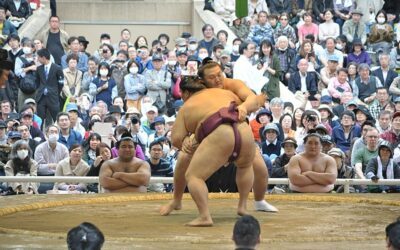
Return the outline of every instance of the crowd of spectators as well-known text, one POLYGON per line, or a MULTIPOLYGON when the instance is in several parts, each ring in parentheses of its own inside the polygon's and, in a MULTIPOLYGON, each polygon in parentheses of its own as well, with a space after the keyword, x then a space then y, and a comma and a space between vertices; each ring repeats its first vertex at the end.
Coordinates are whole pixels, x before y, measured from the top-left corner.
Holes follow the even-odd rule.
MULTIPOLYGON (((227 30, 215 31, 211 24, 203 25, 201 38, 186 32, 174 39, 162 32, 153 42, 143 35, 134 37, 128 28, 121 29, 120 37, 112 37, 106 33, 101 34, 98 41, 88 41, 83 34, 69 34, 60 28, 60 18, 53 14, 49 19, 49 27, 33 39, 19 36, 10 19, 23 11, 25 1, 7 1, 5 5, 0 4, 0 16, 3 44, 9 44, 8 59, 12 64, 10 73, 0 80, 0 158, 3 166, 2 175, 23 175, 98 176, 102 164, 109 159, 118 157, 118 150, 115 145, 123 135, 129 134, 136 143, 136 157, 148 162, 153 176, 172 176, 178 151, 170 144, 171 133, 177 112, 183 104, 179 87, 183 75, 195 75, 204 58, 210 57, 221 65, 225 77, 239 79, 258 94, 263 92, 269 98, 257 113, 249 114, 249 121, 271 176, 278 178, 287 177, 287 164, 293 155, 304 152, 304 139, 309 132, 317 131, 321 136, 321 150, 336 160, 339 178, 379 179, 400 179, 400 76, 400 34, 399 9, 392 1, 356 0, 291 1, 287 0, 249 1, 249 16, 241 18, 235 17, 234 1, 216 1, 205 8, 216 12, 237 37, 229 44, 227 30), (89 43, 96 43, 97 51, 86 51, 89 43), (18 7, 15 14, 9 4, 18 7)), ((40 183, 9 183, 8 193, 43 193, 50 189, 77 191, 98 191, 97 185, 78 183, 40 183)), ((353 190, 361 192, 399 192, 398 186, 382 186, 368 187, 360 186, 353 190)), ((151 191, 165 192, 173 189, 172 185, 150 186, 151 191)), ((286 186, 276 186, 273 191, 282 192, 288 191, 286 186)))

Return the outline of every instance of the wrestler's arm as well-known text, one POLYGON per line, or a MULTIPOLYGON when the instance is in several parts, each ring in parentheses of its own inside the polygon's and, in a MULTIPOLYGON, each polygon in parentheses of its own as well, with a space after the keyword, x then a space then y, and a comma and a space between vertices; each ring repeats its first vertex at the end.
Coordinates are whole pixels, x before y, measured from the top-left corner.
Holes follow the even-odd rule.
POLYGON ((99 177, 99 181, 102 187, 109 190, 114 190, 123 188, 129 186, 127 183, 121 180, 111 177, 113 174, 113 172, 108 162, 104 162, 100 170, 99 177))
POLYGON ((142 186, 146 186, 149 184, 151 173, 149 164, 147 162, 143 161, 140 166, 137 172, 132 173, 122 172, 115 172, 113 176, 118 179, 130 185, 131 186, 138 186, 136 187, 142 186))
POLYGON ((325 173, 320 173, 313 171, 307 171, 302 174, 306 176, 312 180, 317 184, 324 185, 329 185, 334 184, 337 176, 337 169, 336 164, 333 158, 329 157, 326 157, 325 162, 326 160, 326 166, 325 173))
POLYGON ((291 183, 299 187, 303 187, 305 186, 314 184, 314 182, 309 178, 301 174, 301 169, 299 164, 298 157, 295 156, 291 158, 288 164, 288 176, 291 183))
POLYGON ((188 135, 189 133, 186 128, 185 123, 184 117, 185 107, 182 107, 179 112, 176 118, 173 129, 171 135, 171 141, 172 145, 180 150, 182 149, 182 144, 184 140, 188 135))
MULTIPOLYGON (((257 95, 252 92, 242 81, 236 79, 230 81, 229 84, 224 84, 224 88, 231 91, 240 98, 243 103, 238 106, 238 110, 246 113, 246 115, 249 113, 257 111, 260 106, 264 105, 265 99, 265 95, 257 95)), ((243 118, 241 113, 239 118, 243 118)))

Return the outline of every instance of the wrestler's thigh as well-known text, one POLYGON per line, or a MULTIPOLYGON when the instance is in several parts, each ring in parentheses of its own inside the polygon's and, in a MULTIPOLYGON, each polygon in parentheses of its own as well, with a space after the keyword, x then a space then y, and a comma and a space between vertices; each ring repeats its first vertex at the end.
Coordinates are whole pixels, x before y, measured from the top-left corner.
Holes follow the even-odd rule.
POLYGON ((255 149, 254 138, 251 129, 246 123, 243 123, 238 125, 238 129, 241 137, 241 144, 240 153, 238 158, 235 162, 238 168, 239 167, 250 167, 253 162, 255 153, 255 149))
POLYGON ((233 130, 230 126, 226 125, 221 125, 211 133, 202 141, 197 149, 194 154, 190 162, 188 170, 186 172, 186 177, 195 176, 205 180, 226 163, 233 150, 234 138, 233 130))

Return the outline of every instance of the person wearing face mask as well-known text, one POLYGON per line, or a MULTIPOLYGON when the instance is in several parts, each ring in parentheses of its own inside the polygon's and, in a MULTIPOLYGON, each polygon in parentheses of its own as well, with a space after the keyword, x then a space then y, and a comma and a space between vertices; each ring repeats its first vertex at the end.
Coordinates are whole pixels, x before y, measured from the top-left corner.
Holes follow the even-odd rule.
POLYGON ((233 41, 232 51, 230 56, 231 58, 231 62, 236 62, 240 56, 239 52, 239 48, 242 42, 243 41, 239 38, 235 38, 233 41))
POLYGON ((129 70, 129 74, 125 75, 124 80, 124 85, 126 93, 125 100, 126 98, 126 104, 128 109, 132 107, 134 107, 140 110, 140 102, 146 91, 145 81, 145 77, 137 72, 139 72, 139 64, 135 61, 130 61, 127 66, 128 70, 129 70))
MULTIPOLYGON (((29 79, 33 81, 36 81, 35 73, 38 65, 35 57, 33 51, 34 46, 32 40, 28 39, 23 39, 22 44, 22 50, 24 54, 16 58, 15 63, 15 73, 18 78, 19 76, 20 81, 25 78, 25 79, 29 79)), ((24 100, 35 97, 36 88, 32 88, 30 92, 29 89, 21 88, 21 85, 17 84, 19 85, 18 92, 18 109, 19 111, 24 104, 24 100)))
POLYGON ((99 64, 98 71, 98 75, 93 81, 90 85, 89 90, 89 94, 91 94, 93 98, 94 102, 101 101, 106 102, 107 106, 111 106, 113 97, 117 96, 117 89, 115 81, 111 76, 111 69, 108 63, 104 62, 103 62, 99 64))
MULTIPOLYGON (((10 159, 4 167, 6 176, 37 176, 38 172, 38 163, 31 158, 32 152, 29 147, 28 143, 24 140, 20 140, 12 145, 10 156, 10 159)), ((16 194, 38 194, 38 188, 37 183, 31 182, 24 182, 20 183, 16 182, 9 182, 8 185, 16 194)))
POLYGON ((188 40, 188 51, 187 49, 188 56, 197 56, 198 53, 197 52, 198 45, 197 40, 195 37, 190 37, 188 40))
MULTIPOLYGON (((62 144, 58 142, 59 136, 59 129, 56 125, 51 125, 45 129, 47 141, 42 143, 37 146, 34 156, 35 161, 38 163, 38 176, 53 176, 57 167, 57 163, 69 156, 67 147, 62 144)), ((39 193, 46 193, 47 190, 51 190, 53 187, 53 183, 41 183, 39 189, 39 193)))
MULTIPOLYGON (((150 156, 148 160, 146 161, 149 163, 151 170, 151 176, 164 177, 173 177, 173 170, 171 165, 167 160, 163 159, 163 155, 164 153, 163 149, 165 145, 161 141, 157 140, 156 140, 151 143, 150 142, 149 148, 150 156)), ((173 189, 171 184, 161 184, 162 186, 155 184, 150 184, 149 189, 149 190, 159 192, 165 192, 163 191, 169 192, 173 189)))
POLYGON ((392 27, 387 21, 387 15, 385 11, 384 10, 380 10, 377 14, 375 18, 376 22, 371 28, 371 30, 367 40, 372 47, 372 50, 378 53, 380 52, 389 53, 392 47, 392 43, 394 36, 394 32, 392 27))

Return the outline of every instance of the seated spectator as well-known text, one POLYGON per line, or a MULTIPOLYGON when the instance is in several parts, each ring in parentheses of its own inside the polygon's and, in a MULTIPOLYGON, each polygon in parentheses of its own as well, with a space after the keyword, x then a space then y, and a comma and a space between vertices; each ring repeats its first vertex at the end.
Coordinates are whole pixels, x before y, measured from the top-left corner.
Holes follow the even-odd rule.
MULTIPOLYGON (((163 148, 164 146, 162 142, 158 140, 151 142, 149 146, 150 157, 146 160, 150 166, 151 172, 151 176, 166 177, 173 177, 173 169, 171 165, 167 160, 163 159, 163 148)), ((147 191, 160 192, 172 192, 172 184, 167 184, 157 183, 155 184, 150 184, 147 191)))
POLYGON ((286 113, 282 115, 279 121, 279 123, 282 129, 284 134, 284 138, 286 138, 290 137, 294 138, 295 136, 296 131, 293 129, 295 129, 295 125, 294 121, 292 117, 289 113, 286 113))
POLYGON ((290 25, 289 24, 290 19, 289 14, 284 12, 285 13, 281 13, 279 19, 280 26, 276 28, 276 30, 274 32, 274 40, 277 41, 278 37, 282 36, 286 36, 288 39, 290 48, 294 49, 296 46, 297 38, 296 33, 293 27, 290 25))
POLYGON ((290 78, 288 87, 290 91, 295 95, 297 91, 304 95, 304 99, 306 99, 311 95, 316 95, 318 90, 318 80, 317 76, 315 72, 307 72, 307 70, 309 66, 308 61, 305 59, 301 59, 298 63, 297 68, 298 66, 298 71, 294 72, 291 76, 290 78))
POLYGON ((67 240, 68 249, 101 249, 104 243, 105 239, 103 234, 94 224, 87 222, 82 222, 79 226, 75 227, 68 231, 67 240))
POLYGON ((365 175, 364 175, 367 165, 371 159, 377 156, 378 156, 378 145, 379 133, 377 129, 373 127, 368 130, 368 131, 366 135, 367 140, 366 147, 358 149, 356 149, 354 159, 355 177, 358 179, 366 179, 365 175))
POLYGON ((332 110, 335 116, 336 116, 339 118, 341 117, 343 112, 346 110, 352 110, 358 106, 357 103, 353 100, 353 96, 352 92, 346 92, 341 96, 340 103, 334 106, 333 106, 332 110))
POLYGON ((66 105, 66 112, 68 113, 70 120, 70 128, 74 130, 79 133, 82 137, 84 137, 86 130, 81 123, 82 119, 78 116, 80 115, 78 104, 74 103, 71 102, 66 105))
POLYGON ((330 106, 326 104, 321 104, 318 108, 319 113, 320 111, 321 120, 321 124, 325 126, 325 128, 327 128, 329 133, 327 134, 331 135, 332 133, 332 129, 341 124, 335 119, 335 116, 330 106))
POLYGON ((342 32, 347 38, 348 42, 352 43, 357 39, 361 39, 361 44, 365 44, 367 39, 367 35, 366 31, 365 24, 361 19, 361 18, 363 14, 360 9, 358 9, 350 11, 349 15, 351 15, 351 19, 348 20, 344 23, 342 28, 343 32, 342 32))
MULTIPOLYGON (((381 144, 378 148, 378 156, 373 158, 369 160, 368 164, 365 170, 365 175, 367 179, 371 179, 374 183, 379 183, 379 180, 388 179, 400 179, 400 166, 393 161, 393 150, 391 146, 386 142, 381 144)), ((400 192, 400 186, 386 186, 384 185, 376 186, 368 185, 368 191, 373 193, 390 192, 400 192)))
POLYGON ((90 166, 92 166, 97 157, 96 154, 97 145, 101 143, 101 136, 97 133, 91 133, 87 139, 82 143, 83 149, 83 154, 82 159, 90 166))
POLYGON ((378 11, 375 18, 376 22, 376 24, 372 25, 368 38, 369 45, 371 46, 373 51, 375 51, 378 55, 383 52, 384 53, 389 53, 393 45, 392 44, 394 37, 394 33, 392 25, 388 22, 386 12, 383 10, 379 10, 381 11, 378 11))
MULTIPOLYGON (((111 149, 107 144, 103 143, 99 143, 96 148, 96 158, 92 165, 91 165, 89 170, 86 176, 94 176, 98 177, 100 172, 100 170, 104 162, 113 158, 111 153, 111 149)), ((97 193, 99 192, 98 187, 98 183, 88 183, 87 185, 87 189, 89 192, 93 192, 97 193)))
MULTIPOLYGON (((332 137, 328 134, 324 134, 326 135, 321 135, 322 150, 322 154, 323 153, 327 154, 331 149, 335 147, 335 145, 333 141, 332 142, 332 137)), ((323 127, 323 125, 321 124, 316 127, 320 126, 323 127)), ((318 128, 316 131, 320 134, 320 132, 318 132, 318 128)), ((326 132, 326 128, 324 126, 324 128, 326 132)))
MULTIPOLYGON (((47 140, 37 146, 34 156, 35 160, 38 164, 38 176, 53 176, 57 167, 57 163, 69 156, 68 149, 63 144, 58 142, 59 136, 59 129, 56 125, 52 125, 46 128, 46 136, 47 140)), ((39 193, 44 193, 48 190, 53 189, 53 183, 41 183, 39 190, 39 193)))
MULTIPOLYGON (((370 128, 376 127, 374 123, 371 121, 365 121, 361 126, 361 136, 353 141, 351 147, 349 151, 351 157, 350 162, 349 162, 352 167, 356 164, 354 162, 355 158, 355 153, 356 151, 366 147, 367 142, 367 138, 366 135, 370 128)), ((384 140, 380 138, 379 137, 378 144, 379 144, 384 140)))
POLYGON ((347 64, 354 62, 358 64, 364 63, 370 65, 371 65, 372 62, 370 57, 368 53, 365 51, 362 43, 360 39, 354 39, 353 43, 353 47, 352 51, 348 54, 347 59, 347 64))
MULTIPOLYGON (((324 16, 325 11, 329 9, 333 10, 334 6, 333 5, 333 1, 329 0, 322 0, 318 1, 312 1, 312 7, 314 16, 316 19, 316 21, 321 23, 322 22, 325 20, 325 14, 324 16)), ((336 13, 332 13, 333 15, 336 13)))
POLYGON ((344 57, 342 52, 336 49, 336 42, 335 38, 327 38, 326 40, 325 49, 319 53, 317 53, 318 58, 319 60, 325 67, 328 66, 328 61, 334 61, 338 63, 336 69, 342 68, 344 64, 344 57))
POLYGON ((307 71, 310 72, 319 71, 320 67, 320 63, 317 58, 315 52, 313 48, 313 44, 310 40, 306 39, 307 40, 304 40, 300 47, 299 51, 296 58, 297 66, 301 59, 303 59, 307 60, 308 64, 308 66, 307 71))
POLYGON ((278 128, 276 124, 274 123, 269 123, 264 127, 263 134, 266 139, 266 140, 262 142, 262 146, 261 144, 263 156, 269 171, 270 174, 272 170, 272 163, 275 159, 277 157, 282 154, 281 153, 281 141, 278 140, 279 133, 280 133, 278 128))
POLYGON ((296 138, 295 138, 298 144, 298 147, 297 147, 295 152, 300 153, 304 151, 304 146, 303 142, 305 137, 309 132, 310 130, 314 130, 316 127, 320 122, 320 116, 318 111, 313 109, 309 109, 304 112, 303 113, 301 117, 301 127, 296 130, 296 138))
POLYGON ((371 104, 369 107, 369 109, 370 113, 373 118, 373 119, 377 120, 380 113, 383 109, 390 101, 390 97, 388 93, 388 89, 384 87, 378 87, 376 90, 376 98, 371 104))
POLYGON ((327 66, 324 66, 320 71, 320 80, 318 84, 318 91, 321 92, 326 89, 327 89, 329 84, 333 78, 337 77, 337 73, 338 67, 339 58, 335 55, 330 55, 327 62, 327 66))
POLYGON ((291 76, 296 70, 296 51, 292 49, 290 49, 289 44, 288 38, 285 36, 280 36, 277 41, 277 49, 273 51, 277 56, 279 60, 281 68, 281 72, 280 79, 285 86, 288 86, 288 82, 291 76))
MULTIPOLYGON (((28 143, 24 140, 19 140, 12 145, 10 156, 10 159, 4 167, 6 177, 7 176, 37 176, 38 163, 32 158, 32 152, 29 147, 28 143)), ((31 182, 9 182, 8 185, 16 194, 38 194, 38 188, 37 183, 31 182)))
POLYGON ((249 124, 252 130, 253 134, 254 137, 256 141, 261 142, 261 138, 263 138, 262 134, 263 128, 266 125, 270 122, 272 122, 272 116, 271 112, 267 109, 262 109, 257 112, 255 119, 251 120, 249 124))
POLYGON ((247 38, 249 31, 249 27, 243 18, 241 18, 233 17, 232 26, 230 27, 233 32, 238 38, 243 39, 243 40, 247 38))
MULTIPOLYGON (((90 168, 88 164, 82 159, 83 149, 80 144, 73 144, 69 150, 69 156, 58 163, 56 169, 55 176, 84 176, 88 173, 90 168)), ((86 183, 71 182, 65 183, 67 182, 58 182, 54 184, 55 189, 67 191, 86 191, 86 183)))
MULTIPOLYGON (((346 157, 344 153, 338 148, 332 148, 327 154, 333 158, 336 162, 337 170, 338 171, 337 178, 340 179, 350 179, 354 178, 354 169, 351 167, 345 164, 345 159, 346 157)), ((339 193, 343 193, 344 191, 344 185, 336 185, 335 187, 335 191, 339 193)), ((354 188, 350 186, 350 192, 355 192, 354 188)))
POLYGON ((380 67, 372 72, 372 74, 378 78, 386 89, 389 90, 390 87, 395 78, 398 76, 398 73, 390 68, 390 56, 386 53, 381 53, 379 56, 379 63, 380 67))
POLYGON ((361 133, 361 128, 357 125, 355 125, 355 116, 353 112, 347 110, 342 113, 342 115, 340 121, 340 126, 337 126, 333 128, 332 135, 332 139, 335 144, 344 152, 346 152, 349 150, 351 142, 353 138, 360 137, 361 133))
POLYGON ((17 126, 17 130, 21 135, 21 139, 28 143, 29 146, 32 152, 32 156, 34 155, 36 148, 40 142, 36 141, 37 140, 32 139, 29 131, 28 126, 24 125, 25 124, 21 124, 17 126))
POLYGON ((117 95, 117 90, 115 81, 111 76, 111 69, 108 63, 104 62, 103 62, 99 64, 98 69, 98 75, 92 82, 89 87, 89 94, 92 96, 93 100, 100 101, 104 101, 107 106, 111 106, 112 104, 112 98, 117 95))
POLYGON ((312 22, 313 17, 310 11, 307 11, 303 16, 304 23, 298 27, 298 33, 299 43, 302 44, 302 43, 305 39, 306 36, 310 34, 314 35, 314 37, 318 38, 319 33, 318 29, 318 25, 312 22))
POLYGON ((360 101, 361 102, 365 104, 366 106, 373 102, 373 101, 376 97, 376 89, 383 86, 382 85, 382 84, 378 78, 370 75, 370 68, 368 64, 363 63, 359 65, 358 70, 359 76, 355 81, 355 85, 356 85, 358 89, 358 93, 353 92, 354 96, 357 96, 360 101))
POLYGON ((199 48, 206 48, 209 56, 211 56, 213 47, 218 44, 218 40, 214 37, 215 33, 214 32, 214 27, 210 24, 205 24, 202 28, 203 39, 199 41, 199 48))
MULTIPOLYGON (((112 141, 113 145, 117 145, 116 144, 121 138, 126 136, 129 137, 133 137, 133 136, 126 127, 122 126, 123 125, 119 125, 115 128, 114 132, 114 136, 112 137, 112 141)), ((138 139, 137 134, 134 139, 135 143, 135 157, 136 157, 142 160, 146 160, 146 158, 143 151, 139 140, 138 139)), ((111 150, 112 158, 115 158, 119 156, 119 153, 117 148, 116 147, 112 147, 111 150)))
POLYGON ((258 46, 256 47, 260 46, 261 41, 268 39, 270 42, 274 44, 273 30, 271 26, 268 22, 267 16, 267 12, 263 11, 262 11, 258 13, 258 23, 251 27, 247 39, 248 40, 253 42, 258 46))
POLYGON ((4 46, 6 43, 7 39, 10 34, 16 34, 17 32, 16 28, 12 25, 10 21, 6 19, 6 10, 2 7, 0 7, 0 22, 2 25, 3 26, 2 31, 0 35, 0 46, 4 46))
POLYGON ((71 124, 69 114, 65 112, 60 112, 57 116, 57 123, 60 128, 60 132, 58 142, 62 143, 63 144, 68 148, 69 148, 74 144, 81 144, 82 142, 82 138, 81 134, 77 132, 73 129, 71 128, 71 124))
POLYGON ((379 114, 376 120, 377 120, 376 124, 375 124, 380 133, 381 134, 382 134, 390 130, 391 124, 391 112, 386 110, 382 110, 379 114))
POLYGON ((260 225, 257 219, 251 215, 244 215, 237 220, 234 226, 233 230, 233 234, 232 238, 235 244, 235 249, 256 249, 256 247, 260 242, 261 238, 260 231, 261 233, 260 225))
POLYGON ((325 193, 329 192, 334 188, 334 184, 337 176, 337 168, 334 159, 331 157, 321 153, 321 138, 318 134, 310 133, 304 139, 304 152, 294 156, 290 159, 288 167, 288 176, 290 181, 289 186, 290 189, 295 192, 314 193, 325 193))
POLYGON ((44 134, 43 133, 36 122, 33 120, 34 112, 34 108, 28 105, 24 105, 21 109, 21 113, 20 118, 21 116, 21 124, 28 126, 31 137, 35 140, 40 142, 45 140, 44 134))
POLYGON ((27 0, 22 0, 18 1, 12 0, 5 0, 3 4, 3 5, 6 10, 7 15, 9 15, 9 19, 14 27, 18 29, 28 18, 32 13, 32 11, 29 4, 27 0))
POLYGON ((151 134, 150 134, 148 138, 148 145, 158 138, 164 136, 166 131, 165 128, 165 119, 161 116, 157 117, 156 117, 152 123, 150 125, 150 129, 156 132, 151 134))
POLYGON ((399 40, 394 43, 396 45, 391 49, 390 54, 390 68, 394 68, 398 73, 400 69, 400 40, 399 40))
POLYGON ((323 43, 325 42, 327 38, 332 37, 337 38, 340 34, 340 28, 338 24, 334 22, 333 17, 334 17, 334 13, 332 9, 326 9, 323 13, 323 20, 326 22, 321 23, 318 28, 319 32, 318 37, 320 42, 323 43))
POLYGON ((399 217, 396 221, 390 224, 385 228, 386 236, 387 249, 389 250, 393 250, 400 249, 400 219, 399 217))
POLYGON ((133 139, 129 137, 123 137, 116 145, 120 153, 117 158, 106 161, 101 168, 99 176, 100 185, 104 188, 104 192, 146 192, 147 190, 146 186, 149 184, 150 176, 151 176, 150 167, 148 163, 135 157, 135 147, 133 139))
POLYGON ((355 113, 356 121, 355 125, 361 126, 364 122, 368 120, 373 122, 374 123, 375 123, 375 119, 372 116, 368 108, 363 105, 357 105, 359 106, 352 111, 355 113))
MULTIPOLYGON (((69 38, 67 42, 69 47, 69 52, 61 57, 61 65, 63 69, 63 70, 69 67, 70 67, 67 58, 74 58, 75 63, 74 64, 74 70, 79 70, 80 72, 80 79, 82 79, 82 74, 88 71, 88 57, 85 53, 80 51, 80 45, 79 38, 74 36, 73 36, 69 38), (70 56, 73 55, 75 56, 70 56)), ((79 90, 78 93, 76 94, 79 94, 79 90)))
MULTIPOLYGON (((284 149, 284 153, 276 158, 273 165, 271 176, 271 178, 288 178, 287 171, 288 164, 290 160, 296 153, 297 143, 295 139, 290 137, 288 137, 281 143, 281 147, 284 149)), ((288 185, 279 185, 275 186, 272 192, 277 191, 281 189, 286 192, 287 186, 288 185)))

